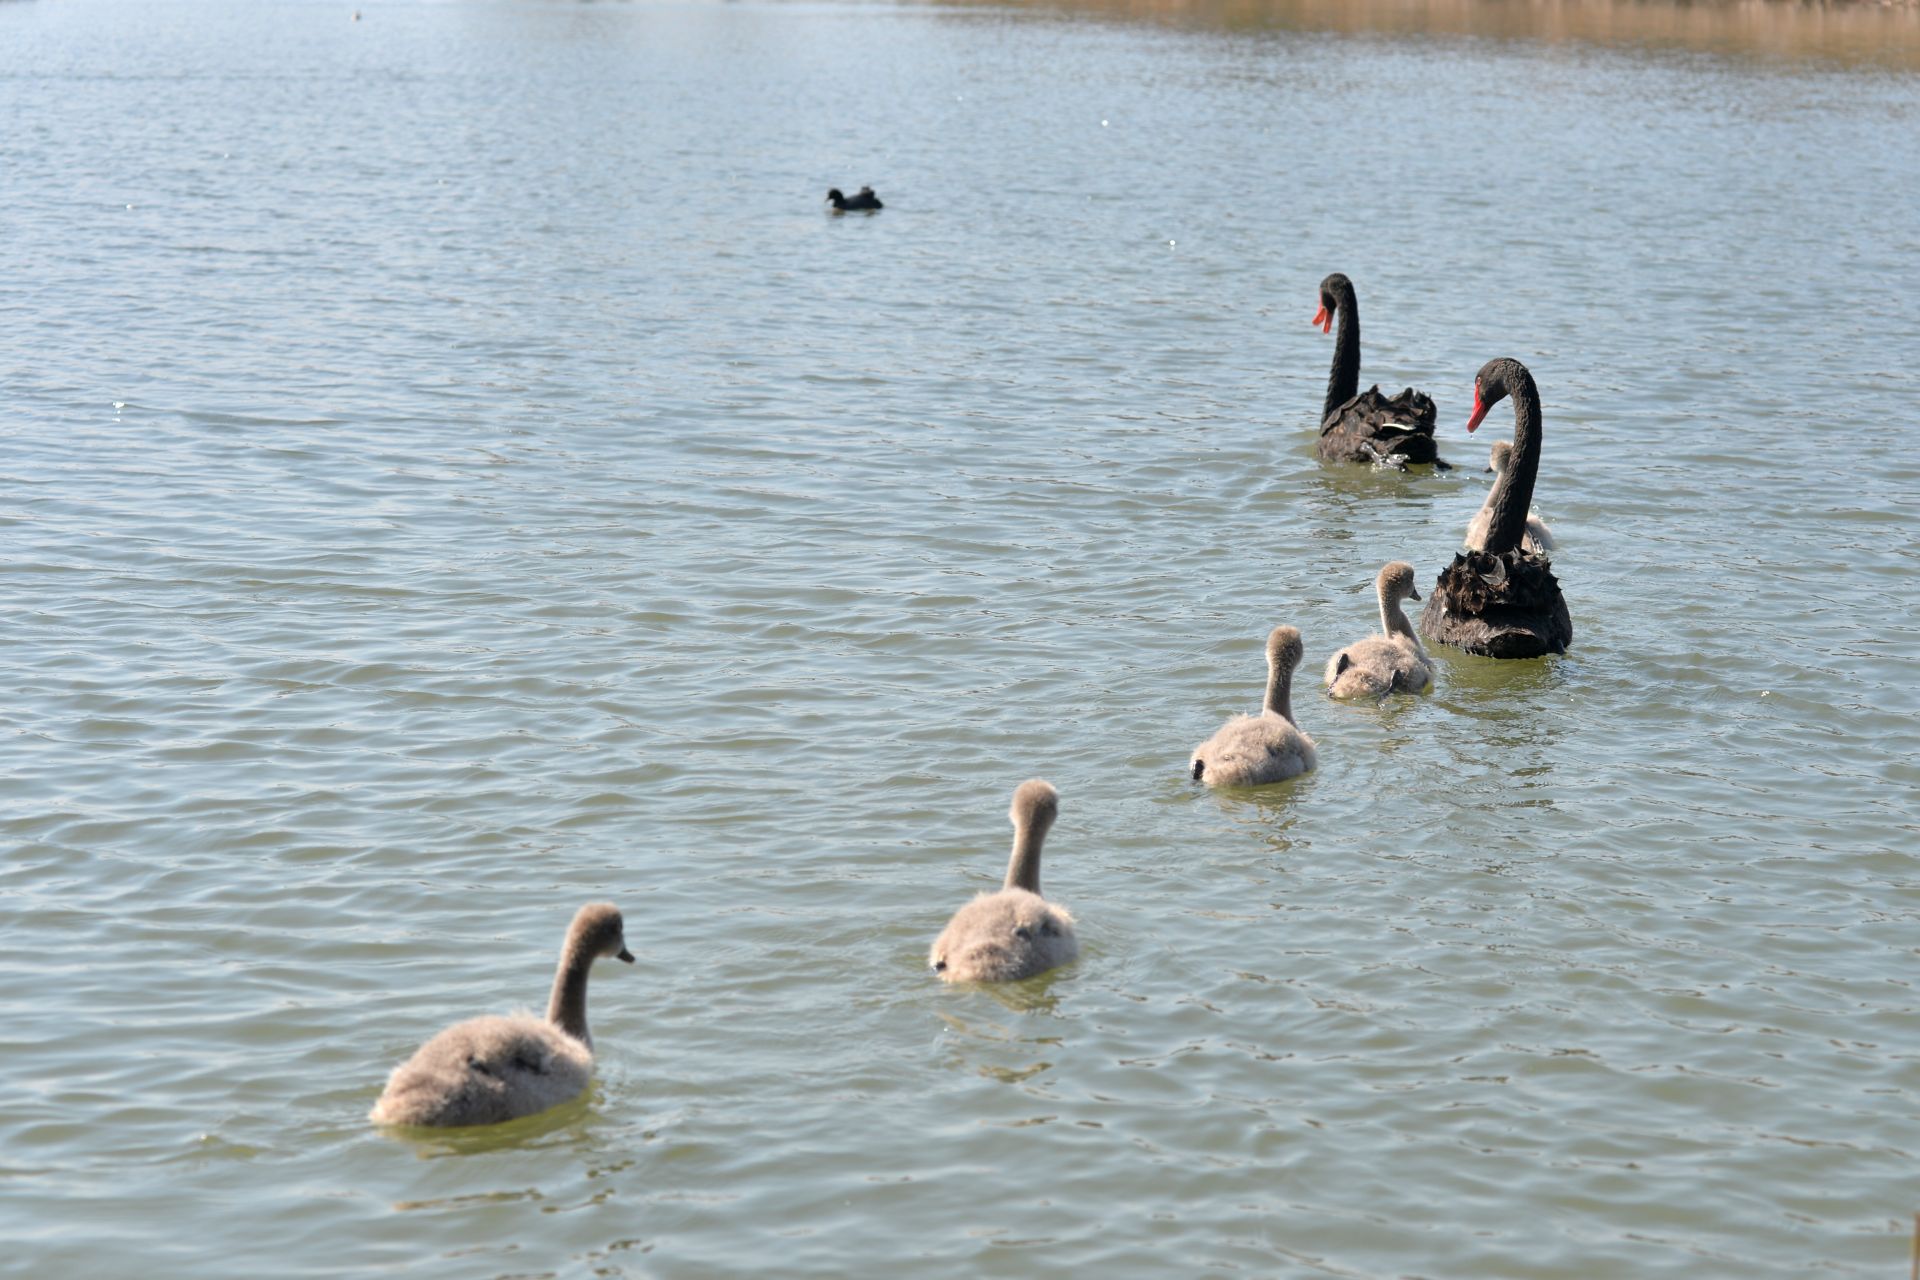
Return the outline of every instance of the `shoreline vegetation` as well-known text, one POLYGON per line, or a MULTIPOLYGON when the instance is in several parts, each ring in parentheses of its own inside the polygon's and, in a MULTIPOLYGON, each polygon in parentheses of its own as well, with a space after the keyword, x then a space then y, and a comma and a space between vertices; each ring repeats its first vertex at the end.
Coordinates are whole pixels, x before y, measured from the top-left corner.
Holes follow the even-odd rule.
MULTIPOLYGON (((1920 0, 1438 0, 1002 0, 1008 6, 1040 12, 1083 13, 1190 28, 1239 32, 1290 30, 1335 34, 1438 35, 1691 51, 1777 60, 1809 60, 1904 70, 1920 70, 1920 0)), ((938 0, 969 5, 975 0, 938 0)))

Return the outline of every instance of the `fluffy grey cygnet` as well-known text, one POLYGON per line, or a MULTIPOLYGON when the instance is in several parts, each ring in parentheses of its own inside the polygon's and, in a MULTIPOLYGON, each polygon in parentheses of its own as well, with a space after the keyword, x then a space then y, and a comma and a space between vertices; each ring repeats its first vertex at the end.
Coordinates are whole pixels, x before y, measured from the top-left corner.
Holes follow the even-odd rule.
POLYGON ((1210 786, 1248 786, 1280 781, 1316 768, 1318 755, 1312 739, 1295 727, 1290 704, 1291 677, 1304 652, 1300 631, 1292 626, 1278 626, 1271 632, 1266 647, 1269 675, 1262 713, 1234 717, 1192 753, 1191 777, 1210 786))
MULTIPOLYGON (((1491 446, 1489 467, 1496 475, 1495 485, 1490 487, 1487 498, 1468 525, 1464 544, 1468 549, 1478 551, 1484 550, 1492 512, 1494 494, 1498 487, 1499 478, 1504 474, 1513 450, 1511 441, 1497 441, 1491 446)), ((1538 516, 1530 512, 1527 517, 1521 546, 1523 550, 1537 554, 1551 551, 1555 545, 1550 529, 1538 516)))
POLYGON ((535 1114, 579 1096, 589 1085, 594 1058, 586 1015, 586 987, 592 962, 605 955, 633 962, 625 944, 621 912, 609 902, 583 905, 570 925, 544 1020, 528 1014, 478 1017, 449 1027, 425 1043, 394 1072, 369 1117, 375 1124, 443 1127, 494 1124, 535 1114))
POLYGON ((1434 664, 1425 652, 1400 606, 1405 599, 1420 600, 1411 564, 1395 561, 1384 566, 1376 580, 1383 634, 1366 638, 1337 652, 1329 661, 1324 674, 1330 695, 1337 698, 1380 696, 1393 692, 1427 693, 1433 685, 1434 664))
POLYGON ((981 895, 958 910, 933 944, 928 962, 941 979, 951 982, 998 982, 1025 979, 1070 961, 1077 957, 1077 941, 1070 912, 1040 896, 1039 869, 1041 846, 1058 813, 1058 793, 1050 783, 1036 778, 1020 785, 1014 793, 1009 815, 1015 830, 1012 853, 1002 890, 981 895))

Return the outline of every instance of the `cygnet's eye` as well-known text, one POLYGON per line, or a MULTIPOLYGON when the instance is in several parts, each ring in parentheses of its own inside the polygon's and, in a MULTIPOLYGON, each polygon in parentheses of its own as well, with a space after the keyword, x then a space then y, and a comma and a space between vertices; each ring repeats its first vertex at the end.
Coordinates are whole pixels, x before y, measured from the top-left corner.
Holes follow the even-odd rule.
POLYGON ((1016 936, 1022 939, 1030 939, 1032 935, 1028 927, 1024 925, 1020 925, 1015 927, 1014 932, 1016 936))

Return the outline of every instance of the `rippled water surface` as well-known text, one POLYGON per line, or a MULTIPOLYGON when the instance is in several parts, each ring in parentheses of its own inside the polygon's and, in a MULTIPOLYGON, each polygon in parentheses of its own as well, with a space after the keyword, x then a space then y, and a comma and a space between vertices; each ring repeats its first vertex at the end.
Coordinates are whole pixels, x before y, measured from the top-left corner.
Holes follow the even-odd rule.
POLYGON ((490 3, 39 3, 0 3, 0 599, 8 693, 0 713, 0 1236, 22 1272, 48 1276, 1137 1275, 1787 1277, 1904 1275, 1920 1128, 1920 769, 1913 362, 1920 317, 1920 75, 1841 59, 1467 34, 1135 22, 1123 14, 894 6, 490 3), (1528 362, 1546 403, 1539 489, 1577 634, 1564 658, 1501 664, 1445 653, 1433 696, 1356 707, 1316 697, 1319 664, 1373 627, 1372 575, 1401 557, 1430 584, 1484 495, 1487 432, 1464 435, 1473 371, 1498 354, 1528 362), (421 1141, 364 1122, 389 1068, 449 1020, 541 1001, 570 912, 596 897, 621 903, 639 964, 601 966, 592 995, 600 1078, 585 1102, 499 1131, 421 1141), (1063 793, 1045 884, 1080 920, 1081 962, 1010 991, 941 987, 923 965, 946 914, 1002 873, 1011 788, 1040 774, 1063 793), (1332 343, 1306 323, 1329 270, 1359 283, 1366 382, 1433 392, 1452 473, 1396 475, 1320 465, 1311 444, 1332 343), (1185 781, 1187 749, 1259 696, 1264 633, 1287 621, 1307 637, 1298 717, 1321 747, 1316 775, 1233 796, 1185 781), (880 216, 828 217, 823 192, 874 184, 880 216))

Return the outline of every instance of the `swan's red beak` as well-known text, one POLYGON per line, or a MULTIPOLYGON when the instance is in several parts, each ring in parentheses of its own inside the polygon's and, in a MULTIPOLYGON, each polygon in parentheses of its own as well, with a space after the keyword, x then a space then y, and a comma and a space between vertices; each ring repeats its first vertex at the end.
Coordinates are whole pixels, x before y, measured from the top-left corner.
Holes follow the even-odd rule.
POLYGON ((1490 406, 1482 402, 1480 386, 1476 381, 1474 393, 1474 406, 1466 428, 1469 434, 1475 431, 1486 415, 1490 406))
POLYGON ((1332 321, 1331 313, 1323 302, 1319 307, 1311 322, 1321 327, 1323 333, 1330 332, 1332 321))

